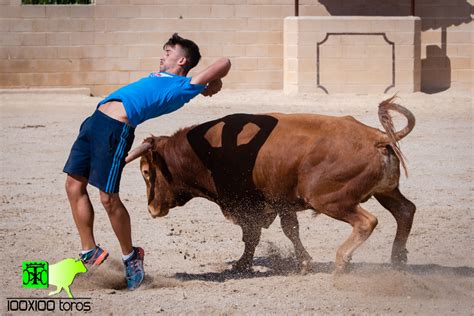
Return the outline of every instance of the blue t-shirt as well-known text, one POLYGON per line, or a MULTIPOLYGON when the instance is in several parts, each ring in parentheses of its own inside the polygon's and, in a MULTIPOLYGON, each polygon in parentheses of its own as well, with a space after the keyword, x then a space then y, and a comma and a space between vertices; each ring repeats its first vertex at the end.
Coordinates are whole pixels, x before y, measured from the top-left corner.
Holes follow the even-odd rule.
POLYGON ((122 102, 125 108, 130 126, 135 126, 149 119, 157 117, 177 110, 194 97, 203 91, 206 86, 201 84, 190 84, 191 78, 162 72, 152 73, 148 76, 121 88, 112 93, 100 102, 98 106, 110 101, 117 100, 122 102))

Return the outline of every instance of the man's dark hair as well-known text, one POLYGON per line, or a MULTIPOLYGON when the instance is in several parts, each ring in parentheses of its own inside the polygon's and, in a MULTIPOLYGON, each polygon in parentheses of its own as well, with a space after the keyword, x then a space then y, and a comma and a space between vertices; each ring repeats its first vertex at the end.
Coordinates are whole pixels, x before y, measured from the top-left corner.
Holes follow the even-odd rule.
POLYGON ((181 37, 175 32, 170 39, 164 44, 163 49, 167 46, 171 46, 173 47, 178 44, 184 51, 188 62, 185 66, 187 72, 188 71, 197 65, 201 57, 200 51, 198 46, 192 41, 181 37))

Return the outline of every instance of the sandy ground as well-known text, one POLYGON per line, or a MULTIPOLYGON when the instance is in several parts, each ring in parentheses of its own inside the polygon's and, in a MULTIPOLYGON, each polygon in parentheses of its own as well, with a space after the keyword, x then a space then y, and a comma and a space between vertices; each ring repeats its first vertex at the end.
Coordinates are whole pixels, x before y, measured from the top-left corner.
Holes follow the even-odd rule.
MULTIPOLYGON (((79 277, 71 288, 76 297, 92 297, 92 313, 136 314, 401 314, 472 315, 474 311, 474 267, 473 198, 474 194, 473 101, 470 95, 448 92, 434 95, 418 94, 401 95, 400 103, 410 108, 417 118, 417 125, 412 133, 402 141, 402 149, 407 157, 410 175, 401 179, 401 191, 418 206, 409 242, 409 263, 404 271, 393 270, 389 264, 391 246, 395 231, 395 219, 372 198, 364 206, 379 218, 379 224, 371 237, 353 256, 353 272, 336 279, 332 274, 336 249, 350 234, 350 226, 324 216, 312 217, 310 210, 299 214, 302 242, 313 257, 312 272, 303 276, 297 273, 291 245, 276 221, 263 235, 254 260, 255 274, 237 275, 225 271, 243 252, 240 228, 225 220, 216 204, 203 199, 194 199, 182 208, 173 209, 166 218, 152 219, 146 211, 145 185, 140 175, 137 161, 126 167, 121 186, 121 195, 131 215, 135 243, 145 248, 146 281, 138 291, 125 291, 119 247, 94 187, 89 190, 96 212, 95 228, 97 241, 111 252, 109 260, 89 277, 79 277)), ((99 99, 80 95, 2 94, 0 98, 1 151, 0 156, 0 241, 2 245, 0 303, 2 314, 6 312, 6 297, 45 297, 48 291, 43 289, 22 289, 21 284, 21 262, 28 260, 46 260, 52 263, 77 255, 80 245, 64 190, 65 177, 62 168, 83 119, 92 112, 99 99)), ((318 95, 285 96, 279 91, 247 91, 226 90, 212 98, 199 97, 177 112, 145 123, 137 129, 135 145, 149 134, 168 135, 180 128, 236 112, 303 112, 336 115, 352 115, 366 124, 378 127, 377 106, 385 95, 322 96, 318 95)))

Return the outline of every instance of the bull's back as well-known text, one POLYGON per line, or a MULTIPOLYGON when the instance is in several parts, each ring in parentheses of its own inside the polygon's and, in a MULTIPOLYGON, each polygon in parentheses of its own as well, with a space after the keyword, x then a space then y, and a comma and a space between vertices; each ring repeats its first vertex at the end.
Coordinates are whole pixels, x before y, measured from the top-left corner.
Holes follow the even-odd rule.
POLYGON ((232 200, 240 202, 245 199, 260 200, 264 198, 291 200, 298 198, 297 186, 304 174, 326 168, 332 163, 340 167, 338 172, 344 177, 354 169, 349 161, 359 161, 368 154, 363 151, 369 148, 375 150, 375 143, 381 132, 365 125, 350 117, 336 117, 312 114, 288 114, 272 113, 270 114, 234 114, 193 127, 187 134, 187 139, 197 157, 210 172, 219 198, 232 200))
POLYGON ((372 142, 380 139, 381 132, 374 128, 361 123, 351 116, 345 116, 341 117, 313 114, 292 114, 272 113, 267 115, 275 118, 278 122, 274 130, 267 141, 271 143, 287 139, 292 142, 296 140, 304 142, 313 142, 316 140, 324 138, 329 139, 334 142, 338 142, 343 140, 352 143, 356 143, 362 138, 363 141, 368 141, 372 142))
POLYGON ((298 183, 306 173, 313 172, 319 168, 327 168, 332 164, 339 167, 338 171, 343 177, 345 173, 351 173, 354 168, 353 162, 361 161, 367 154, 367 149, 376 155, 377 151, 375 144, 380 138, 380 131, 367 126, 348 116, 344 117, 339 117, 311 114, 287 114, 273 113, 269 115, 275 118, 278 122, 259 152, 253 173, 253 179, 257 187, 269 195, 277 197, 297 198, 299 194, 297 191, 298 183))

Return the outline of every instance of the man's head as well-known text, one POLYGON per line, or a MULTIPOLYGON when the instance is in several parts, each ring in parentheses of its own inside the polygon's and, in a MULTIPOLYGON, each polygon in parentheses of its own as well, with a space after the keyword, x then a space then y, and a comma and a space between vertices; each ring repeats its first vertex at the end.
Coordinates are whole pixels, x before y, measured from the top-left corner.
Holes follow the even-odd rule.
POLYGON ((191 69, 197 65, 201 57, 198 46, 192 41, 181 37, 175 32, 170 39, 163 45, 164 53, 160 60, 160 71, 172 73, 180 75, 186 75, 189 71, 191 69))

